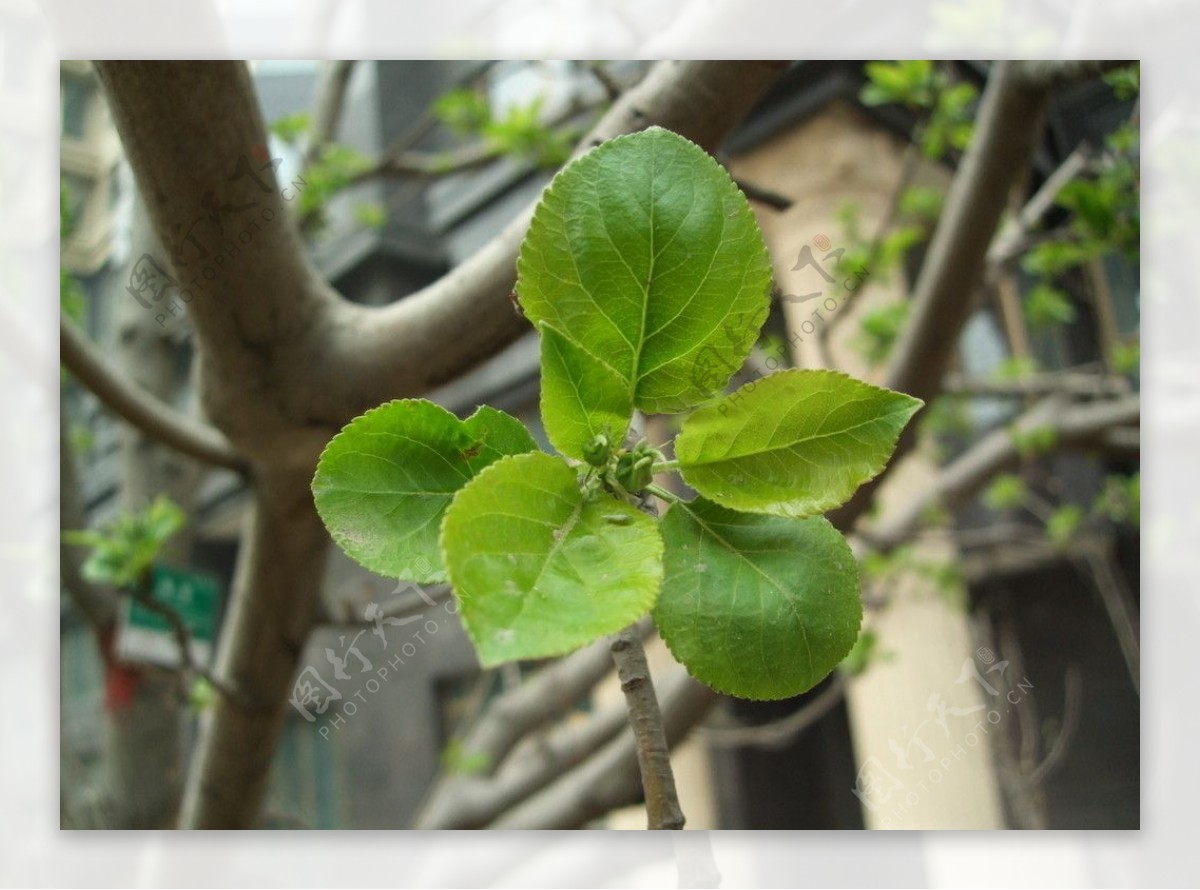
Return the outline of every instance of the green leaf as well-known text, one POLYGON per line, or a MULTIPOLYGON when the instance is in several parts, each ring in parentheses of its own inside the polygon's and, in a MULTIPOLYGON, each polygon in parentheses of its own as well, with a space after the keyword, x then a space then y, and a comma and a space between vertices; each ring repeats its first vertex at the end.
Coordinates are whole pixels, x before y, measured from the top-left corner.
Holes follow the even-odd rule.
POLYGON ((324 448, 312 484, 316 508, 337 544, 363 566, 382 575, 420 583, 443 581, 446 577, 438 544, 438 531, 443 516, 454 495, 482 470, 503 456, 537 450, 537 444, 518 420, 485 405, 464 421, 434 403, 423 400, 391 401, 353 420, 324 448))
POLYGON ((662 541, 653 518, 606 495, 585 501, 574 471, 561 459, 540 453, 503 458, 461 490, 446 513, 441 538, 446 567, 460 604, 460 614, 485 668, 516 659, 535 659, 563 654, 619 630, 636 620, 654 604, 662 579, 662 541))
POLYGON ((703 496, 733 509, 796 517, 820 513, 844 503, 860 485, 879 473, 891 455, 901 431, 923 402, 910 396, 876 387, 835 371, 785 370, 763 378, 693 413, 685 420, 675 446, 683 478, 703 496))
POLYGON ((682 411, 717 392, 746 358, 767 315, 771 269, 764 241, 746 200, 720 165, 699 147, 666 129, 655 128, 608 141, 564 168, 543 195, 519 255, 517 292, 523 311, 536 326, 546 322, 598 362, 609 365, 623 381, 634 406, 651 413, 682 411), (725 368, 719 376, 701 373, 706 362, 716 358, 725 368))
POLYGON ((599 434, 605 434, 608 440, 619 445, 625 437, 632 415, 632 397, 623 378, 610 366, 588 352, 544 321, 539 327, 541 335, 541 359, 543 379, 541 390, 541 413, 548 438, 560 453, 579 459, 585 459, 584 448, 599 434))
POLYGON ((856 562, 844 538, 823 516, 798 520, 734 512, 702 499, 673 505, 660 524, 665 545, 665 579, 653 616, 663 638, 677 659, 699 680, 721 692, 751 699, 783 699, 808 691, 833 670, 850 651, 858 635, 862 614, 856 562))

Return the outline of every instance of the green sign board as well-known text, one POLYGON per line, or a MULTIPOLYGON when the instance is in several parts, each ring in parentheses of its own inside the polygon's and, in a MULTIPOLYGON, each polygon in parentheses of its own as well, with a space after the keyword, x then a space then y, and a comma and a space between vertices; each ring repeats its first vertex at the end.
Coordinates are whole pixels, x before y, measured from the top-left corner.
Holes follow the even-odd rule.
MULTIPOLYGON (((193 661, 200 665, 207 665, 211 657, 215 631, 219 586, 214 578, 164 565, 157 565, 152 568, 151 589, 153 597, 179 614, 188 630, 193 661)), ((119 657, 125 661, 149 662, 169 667, 180 667, 179 648, 170 622, 165 617, 129 597, 124 602, 117 647, 119 657)))

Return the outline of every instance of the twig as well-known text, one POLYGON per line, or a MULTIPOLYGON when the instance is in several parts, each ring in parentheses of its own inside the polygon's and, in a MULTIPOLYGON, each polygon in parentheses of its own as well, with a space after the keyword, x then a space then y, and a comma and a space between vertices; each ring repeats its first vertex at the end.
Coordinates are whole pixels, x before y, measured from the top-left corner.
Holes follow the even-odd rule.
POLYGON ((177 610, 155 598, 151 592, 138 585, 127 589, 131 596, 142 606, 164 618, 170 625, 180 656, 180 667, 183 671, 203 678, 220 694, 233 705, 249 711, 263 711, 267 708, 262 703, 253 701, 241 691, 234 688, 218 678, 210 671, 195 661, 191 648, 191 635, 183 619, 177 610))
POLYGON ((843 673, 837 672, 827 686, 816 696, 804 704, 800 709, 784 718, 761 725, 724 727, 701 727, 698 734, 705 741, 720 747, 751 746, 767 749, 778 749, 788 744, 830 713, 844 697, 848 681, 843 673))
MULTIPOLYGON (((941 471, 935 482, 876 527, 862 532, 862 538, 872 547, 882 550, 892 549, 905 541, 920 528, 929 509, 934 506, 953 507, 975 494, 993 477, 1018 463, 1021 456, 1009 427, 990 432, 941 471)), ((1138 422, 1140 414, 1140 396, 1130 395, 1072 407, 1062 396, 1052 396, 1038 403, 1015 422, 1017 432, 1045 428, 1054 429, 1056 436, 1055 447, 1064 447, 1093 441, 1108 429, 1138 422)))
POLYGON ((600 61, 589 61, 584 64, 589 72, 603 88, 607 98, 611 102, 617 101, 624 91, 622 87, 600 61))
POLYGON ((636 742, 637 757, 645 798, 649 830, 683 829, 685 819, 678 800, 662 716, 650 676, 643 645, 635 625, 622 630, 611 641, 611 650, 626 701, 629 719, 636 742))
POLYGON ((1028 781, 1035 788, 1039 786, 1057 769, 1068 749, 1080 721, 1083 686, 1082 676, 1077 664, 1072 663, 1068 667, 1065 675, 1064 708, 1061 726, 1050 749, 1045 757, 1030 774, 1028 781))
MULTIPOLYGON (((414 823, 417 828, 447 827, 472 821, 485 806, 474 789, 480 781, 496 775, 505 760, 522 738, 560 715, 612 670, 611 658, 607 641, 599 641, 545 668, 517 688, 500 696, 460 742, 464 760, 482 763, 476 775, 444 775, 431 790, 414 823)), ((649 622, 639 626, 639 632, 649 632, 649 622)))
POLYGON ((304 155, 302 169, 307 170, 315 163, 325 146, 331 142, 336 134, 350 77, 353 72, 354 60, 341 60, 328 63, 319 89, 309 142, 304 155))
MULTIPOLYGON (((901 170, 888 201, 884 214, 879 222, 866 259, 865 267, 871 274, 880 259, 884 241, 889 230, 895 222, 903 195, 910 185, 920 166, 922 156, 917 141, 920 123, 918 128, 904 150, 901 170)), ((870 278, 853 291, 847 294, 842 306, 819 331, 818 338, 826 344, 839 321, 847 316, 852 305, 870 286, 870 278)))
POLYGON ((1140 645, 1136 619, 1136 608, 1119 577, 1112 569, 1111 542, 1101 546, 1090 546, 1082 549, 1080 558, 1087 568, 1113 627, 1134 689, 1140 697, 1140 645))
POLYGON ((142 431, 149 437, 196 459, 244 473, 248 471, 248 464, 219 432, 180 413, 155 399, 121 373, 107 366, 100 354, 72 324, 64 319, 60 321, 61 361, 81 384, 95 395, 105 406, 142 431))
POLYGON ((990 245, 987 254, 989 273, 994 275, 997 269, 1006 264, 1030 246, 1028 242, 1029 234, 1053 206, 1063 187, 1086 169, 1090 161, 1092 153, 1090 146, 1085 143, 1077 147, 1048 177, 1012 220, 1003 226, 990 245))
POLYGON ((734 177, 734 182, 750 201, 760 203, 774 210, 782 212, 788 210, 794 203, 792 199, 782 194, 760 186, 741 178, 734 177))

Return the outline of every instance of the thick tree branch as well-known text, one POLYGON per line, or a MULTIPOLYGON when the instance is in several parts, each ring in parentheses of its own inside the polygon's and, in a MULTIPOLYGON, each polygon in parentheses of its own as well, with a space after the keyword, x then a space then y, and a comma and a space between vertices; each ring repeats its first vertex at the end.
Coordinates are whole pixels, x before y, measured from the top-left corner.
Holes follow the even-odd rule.
POLYGON ((635 627, 629 627, 616 634, 611 643, 611 650, 626 701, 629 720, 636 743, 637 758, 646 802, 648 828, 654 830, 678 830, 684 827, 685 817, 679 804, 662 717, 649 670, 643 645, 635 627))
POLYGON ((61 361, 81 384, 95 395, 105 406, 155 440, 206 463, 246 472, 248 465, 217 430, 181 414, 158 400, 106 363, 96 348, 66 319, 60 321, 61 361))

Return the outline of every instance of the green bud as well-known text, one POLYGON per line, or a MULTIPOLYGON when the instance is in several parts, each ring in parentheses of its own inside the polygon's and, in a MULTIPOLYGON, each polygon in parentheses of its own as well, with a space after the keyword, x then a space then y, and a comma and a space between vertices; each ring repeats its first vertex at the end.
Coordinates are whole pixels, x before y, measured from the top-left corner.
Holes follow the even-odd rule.
POLYGON ((612 453, 611 443, 606 435, 598 434, 583 447, 583 455, 586 462, 593 467, 604 467, 608 462, 612 453))

